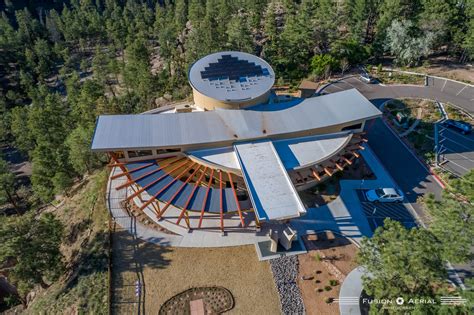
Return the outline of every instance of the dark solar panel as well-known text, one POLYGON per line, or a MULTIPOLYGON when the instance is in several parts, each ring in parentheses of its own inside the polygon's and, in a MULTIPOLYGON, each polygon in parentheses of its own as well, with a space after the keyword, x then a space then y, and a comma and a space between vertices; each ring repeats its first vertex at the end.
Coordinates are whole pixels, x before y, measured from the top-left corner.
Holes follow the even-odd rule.
POLYGON ((201 71, 201 75, 202 79, 209 79, 210 81, 227 79, 236 81, 245 82, 241 79, 251 76, 264 76, 269 75, 269 70, 246 60, 242 60, 237 58, 230 55, 222 55, 220 59, 216 62, 211 63, 206 67, 204 71, 201 71))

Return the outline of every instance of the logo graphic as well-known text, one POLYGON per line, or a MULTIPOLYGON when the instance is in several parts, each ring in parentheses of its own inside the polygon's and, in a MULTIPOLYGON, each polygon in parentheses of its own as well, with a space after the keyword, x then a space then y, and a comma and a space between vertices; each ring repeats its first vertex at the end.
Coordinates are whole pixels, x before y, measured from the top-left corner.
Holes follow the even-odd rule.
POLYGON ((460 296, 441 296, 440 299, 440 304, 442 305, 446 305, 457 306, 464 305, 467 303, 467 299, 463 298, 460 296))
POLYGON ((343 305, 359 305, 359 297, 342 297, 334 299, 334 302, 343 305))
POLYGON ((403 305, 404 303, 404 298, 400 297, 399 296, 396 300, 396 303, 399 305, 403 305))

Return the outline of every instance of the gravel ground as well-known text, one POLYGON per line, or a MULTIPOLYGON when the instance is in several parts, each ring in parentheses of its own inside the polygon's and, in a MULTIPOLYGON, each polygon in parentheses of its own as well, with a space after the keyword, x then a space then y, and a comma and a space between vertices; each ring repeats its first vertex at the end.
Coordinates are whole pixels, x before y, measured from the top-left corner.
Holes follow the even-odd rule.
POLYGON ((305 314, 304 306, 300 290, 297 283, 298 271, 298 260, 297 256, 290 256, 271 260, 270 263, 274 279, 280 299, 281 305, 281 310, 283 314, 305 314))

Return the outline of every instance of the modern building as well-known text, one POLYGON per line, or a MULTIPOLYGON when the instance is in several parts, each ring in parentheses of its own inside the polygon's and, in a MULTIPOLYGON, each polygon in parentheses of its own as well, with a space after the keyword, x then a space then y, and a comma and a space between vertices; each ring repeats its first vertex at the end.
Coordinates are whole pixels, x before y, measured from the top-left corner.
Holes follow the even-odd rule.
POLYGON ((276 77, 270 65, 260 58, 246 53, 229 51, 211 54, 194 63, 189 70, 189 79, 194 95, 194 103, 167 106, 139 115, 103 115, 98 118, 91 149, 97 152, 107 152, 113 160, 111 166, 120 170, 111 175, 110 181, 122 180, 114 189, 127 191, 125 202, 132 208, 143 213, 158 224, 164 221, 190 229, 201 228, 213 231, 255 229, 263 224, 286 221, 305 215, 306 210, 297 192, 324 181, 354 162, 365 142, 363 130, 367 121, 380 116, 380 111, 355 89, 327 95, 299 98, 277 95, 272 90, 276 77))

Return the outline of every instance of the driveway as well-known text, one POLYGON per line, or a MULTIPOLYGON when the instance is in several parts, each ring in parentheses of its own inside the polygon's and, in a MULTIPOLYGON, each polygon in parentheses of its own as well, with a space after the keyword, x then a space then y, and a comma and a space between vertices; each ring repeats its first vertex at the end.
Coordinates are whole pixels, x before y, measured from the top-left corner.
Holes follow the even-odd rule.
POLYGON ((386 99, 397 98, 421 98, 437 100, 443 103, 451 103, 461 108, 467 112, 474 115, 474 87, 465 84, 444 79, 430 77, 428 81, 429 86, 405 85, 393 85, 367 84, 361 81, 357 76, 353 76, 332 84, 319 91, 321 93, 331 93, 352 88, 356 88, 370 100, 386 98, 386 99))

